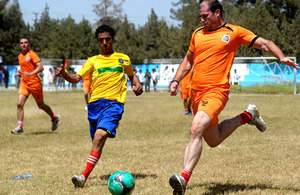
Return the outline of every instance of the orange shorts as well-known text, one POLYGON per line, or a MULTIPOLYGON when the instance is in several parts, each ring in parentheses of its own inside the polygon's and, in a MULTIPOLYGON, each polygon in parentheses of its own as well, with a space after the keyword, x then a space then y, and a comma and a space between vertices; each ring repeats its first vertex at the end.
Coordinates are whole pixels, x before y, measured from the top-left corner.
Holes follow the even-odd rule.
POLYGON ((88 81, 84 81, 84 88, 83 86, 84 93, 88 93, 92 94, 92 89, 90 85, 90 82, 88 81))
POLYGON ((185 100, 189 98, 190 96, 190 90, 192 89, 188 88, 181 88, 181 99, 185 100))
POLYGON ((225 107, 229 98, 228 97, 229 93, 229 89, 217 88, 213 88, 215 89, 210 89, 204 92, 203 91, 191 90, 191 98, 193 113, 196 114, 198 110, 199 111, 203 111, 204 112, 211 118, 212 122, 209 128, 219 124, 218 116, 225 107))
POLYGON ((40 82, 38 82, 32 85, 27 85, 23 82, 22 81, 19 87, 19 91, 18 94, 21 95, 21 94, 26 96, 28 97, 31 93, 34 98, 36 102, 44 101, 43 100, 43 90, 42 86, 40 82))

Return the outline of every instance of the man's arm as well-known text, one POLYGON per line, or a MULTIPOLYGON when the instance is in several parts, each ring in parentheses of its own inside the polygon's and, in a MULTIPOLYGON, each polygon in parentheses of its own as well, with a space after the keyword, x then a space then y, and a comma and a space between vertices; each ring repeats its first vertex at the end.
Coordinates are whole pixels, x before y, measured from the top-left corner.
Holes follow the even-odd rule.
POLYGON ((141 95, 143 92, 142 86, 137 76, 135 75, 131 76, 129 76, 129 78, 132 84, 134 85, 133 90, 133 91, 136 95, 137 96, 141 95))
POLYGON ((76 74, 71 74, 65 71, 65 69, 63 63, 61 66, 57 68, 55 72, 55 76, 64 78, 66 80, 71 83, 75 84, 81 81, 82 79, 80 75, 76 74))
POLYGON ((42 62, 37 62, 36 65, 36 69, 34 71, 30 72, 24 71, 23 74, 24 77, 28 77, 39 73, 40 71, 41 73, 44 69, 42 62))
POLYGON ((174 78, 170 85, 170 95, 173 96, 177 95, 177 89, 180 81, 188 74, 191 69, 193 65, 193 53, 189 51, 188 50, 183 60, 179 66, 179 67, 174 78))
POLYGON ((273 56, 279 59, 281 63, 283 63, 289 66, 291 66, 297 69, 299 69, 299 65, 297 63, 290 59, 285 56, 278 46, 273 43, 272 41, 264 39, 260 37, 254 42, 253 47, 263 50, 267 52, 273 56))

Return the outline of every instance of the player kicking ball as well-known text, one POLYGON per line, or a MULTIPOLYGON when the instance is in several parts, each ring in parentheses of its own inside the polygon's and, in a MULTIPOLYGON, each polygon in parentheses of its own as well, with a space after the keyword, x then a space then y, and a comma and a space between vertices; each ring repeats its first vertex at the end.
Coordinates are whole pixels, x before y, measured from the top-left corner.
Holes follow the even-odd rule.
POLYGON ((189 49, 179 67, 173 81, 170 86, 170 95, 176 95, 179 82, 189 73, 193 65, 193 74, 191 88, 191 97, 194 116, 190 130, 189 141, 185 151, 183 169, 180 176, 174 174, 170 177, 169 182, 173 190, 173 194, 182 195, 185 193, 187 185, 194 169, 200 159, 202 151, 202 137, 210 147, 215 147, 219 145, 239 127, 247 123, 256 126, 260 132, 266 131, 266 125, 259 113, 258 109, 254 104, 250 104, 243 113, 235 117, 223 121, 219 124, 218 116, 225 107, 228 100, 230 86, 229 81, 229 75, 237 49, 243 44, 266 51, 273 56, 278 58, 280 62, 293 67, 299 70, 299 65, 287 58, 282 52, 273 42, 257 36, 250 31, 241 27, 224 22, 222 18, 223 10, 222 6, 218 0, 204 0, 200 5, 200 14, 201 20, 204 26, 195 30, 192 36, 189 49))
POLYGON ((122 117, 124 109, 125 98, 127 91, 125 73, 129 78, 133 86, 133 92, 138 96, 142 94, 143 90, 138 78, 134 73, 131 62, 128 56, 124 54, 115 52, 114 51, 112 46, 114 41, 115 30, 109 26, 103 25, 98 27, 95 33, 95 36, 101 49, 101 54, 89 58, 85 64, 84 68, 80 70, 77 74, 72 74, 65 72, 63 65, 56 69, 56 76, 62 77, 68 81, 75 84, 79 82, 89 74, 93 93, 92 92, 88 106, 88 118, 90 125, 90 133, 92 140, 92 150, 87 160, 85 169, 81 175, 75 175, 72 177, 72 181, 75 187, 83 188, 88 177, 100 158, 103 148, 107 138, 114 138, 116 135, 116 129, 122 117))

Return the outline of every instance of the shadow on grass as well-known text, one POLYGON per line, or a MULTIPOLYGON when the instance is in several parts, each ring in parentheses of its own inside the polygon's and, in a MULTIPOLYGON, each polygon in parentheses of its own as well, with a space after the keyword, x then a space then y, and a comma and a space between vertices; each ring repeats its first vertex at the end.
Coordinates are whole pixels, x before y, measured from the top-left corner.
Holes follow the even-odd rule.
POLYGON ((26 135, 40 135, 53 134, 57 134, 57 132, 49 131, 45 131, 43 132, 37 132, 25 133, 27 134, 23 133, 26 135))
MULTIPOLYGON (((107 182, 110 176, 109 174, 105 175, 100 176, 101 181, 102 180, 99 184, 99 182, 95 182, 96 179, 97 181, 97 176, 95 176, 89 177, 90 182, 88 183, 87 183, 86 187, 90 187, 99 185, 103 186, 107 186, 107 182)), ((131 173, 132 175, 135 179, 136 180, 140 179, 149 178, 156 179, 157 177, 157 175, 155 174, 145 174, 135 173, 131 173)))
POLYGON ((242 184, 232 184, 228 183, 224 184, 220 183, 208 183, 204 184, 197 184, 188 186, 188 188, 195 188, 204 187, 208 189, 210 191, 203 194, 204 195, 209 195, 226 194, 232 192, 239 192, 247 190, 247 191, 252 190, 258 190, 256 189, 264 190, 268 189, 277 190, 284 190, 296 192, 300 192, 300 189, 295 188, 275 187, 271 185, 261 184, 252 185, 242 184))

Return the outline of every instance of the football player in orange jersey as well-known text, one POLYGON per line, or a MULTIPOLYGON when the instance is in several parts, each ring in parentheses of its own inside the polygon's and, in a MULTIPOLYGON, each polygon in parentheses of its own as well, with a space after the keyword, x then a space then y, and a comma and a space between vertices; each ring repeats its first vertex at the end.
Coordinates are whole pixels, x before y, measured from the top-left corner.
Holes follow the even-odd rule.
MULTIPOLYGON (((88 108, 88 105, 89 99, 92 93, 92 90, 90 82, 89 75, 87 76, 83 79, 83 88, 84 94, 85 104, 86 102, 85 110, 89 109, 88 108)), ((84 66, 83 64, 82 69, 84 66)), ((90 57, 86 58, 89 59, 89 58, 90 57)))
POLYGON ((192 115, 191 107, 190 92, 191 86, 191 82, 192 72, 188 72, 190 73, 188 74, 182 79, 180 83, 179 90, 181 94, 181 98, 183 101, 185 111, 185 115, 192 115))
POLYGON ((52 125, 52 131, 55 131, 57 129, 60 118, 59 115, 55 115, 50 107, 44 103, 43 98, 43 90, 41 82, 38 76, 38 73, 42 72, 44 69, 43 65, 40 59, 37 54, 33 51, 29 49, 29 40, 26 38, 21 38, 20 41, 20 46, 22 53, 18 57, 19 63, 21 67, 20 73, 22 77, 22 81, 19 88, 19 93, 17 105, 17 115, 18 125, 15 129, 11 130, 11 134, 23 134, 23 129, 24 109, 24 105, 30 94, 33 96, 39 108, 43 110, 51 117, 52 125))
POLYGON ((280 60, 280 62, 293 67, 299 70, 299 65, 286 57, 278 47, 271 41, 257 36, 250 31, 239 26, 226 23, 222 17, 223 10, 222 6, 218 0, 205 0, 200 3, 200 8, 199 12, 203 26, 195 30, 192 36, 189 49, 180 65, 174 78, 170 86, 170 95, 176 95, 179 83, 192 68, 193 72, 191 87, 191 96, 194 118, 190 130, 189 142, 185 150, 183 170, 180 175, 173 174, 168 181, 173 189, 173 194, 184 194, 189 180, 195 167, 200 159, 202 150, 202 137, 210 147, 216 147, 221 143, 235 130, 240 126, 247 123, 255 126, 262 132, 266 130, 266 125, 257 108, 254 104, 249 104, 245 111, 237 116, 219 123, 218 116, 225 106, 228 100, 230 86, 229 81, 229 75, 233 62, 235 54, 241 44, 245 44, 251 47, 263 50, 280 60))

